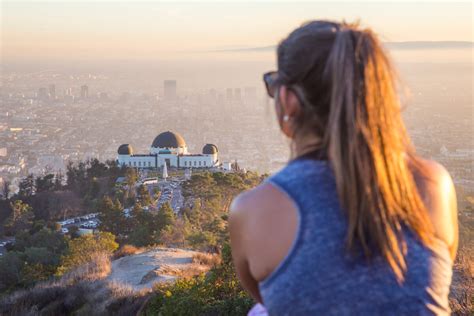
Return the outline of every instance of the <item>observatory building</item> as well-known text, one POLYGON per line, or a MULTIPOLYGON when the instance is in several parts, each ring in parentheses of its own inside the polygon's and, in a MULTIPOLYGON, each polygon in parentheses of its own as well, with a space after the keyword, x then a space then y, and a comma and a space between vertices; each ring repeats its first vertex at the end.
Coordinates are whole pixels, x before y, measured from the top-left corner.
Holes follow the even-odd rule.
POLYGON ((167 131, 160 134, 153 140, 149 154, 135 154, 132 147, 128 144, 121 145, 118 149, 118 156, 117 161, 119 165, 140 168, 153 168, 162 167, 165 163, 168 167, 185 168, 206 168, 217 167, 221 164, 218 158, 218 149, 216 145, 212 144, 206 144, 203 148, 201 154, 194 154, 188 153, 186 144, 182 136, 177 133, 167 131))

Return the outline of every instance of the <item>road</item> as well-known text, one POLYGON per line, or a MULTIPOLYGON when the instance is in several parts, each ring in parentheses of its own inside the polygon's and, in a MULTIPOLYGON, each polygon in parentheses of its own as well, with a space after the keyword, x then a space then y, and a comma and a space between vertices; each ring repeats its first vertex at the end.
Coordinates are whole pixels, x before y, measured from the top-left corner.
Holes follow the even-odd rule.
POLYGON ((176 214, 178 214, 182 207, 184 202, 184 198, 182 194, 181 184, 182 180, 176 179, 173 179, 165 181, 161 181, 157 184, 160 188, 161 194, 156 204, 158 210, 164 203, 169 202, 171 207, 176 214))

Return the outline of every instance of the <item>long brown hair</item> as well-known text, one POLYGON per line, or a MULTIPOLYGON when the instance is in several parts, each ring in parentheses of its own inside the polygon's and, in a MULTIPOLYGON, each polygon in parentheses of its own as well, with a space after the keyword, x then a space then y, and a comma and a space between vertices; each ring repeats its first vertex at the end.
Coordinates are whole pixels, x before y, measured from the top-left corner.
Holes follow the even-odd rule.
POLYGON ((410 230, 427 246, 432 246, 433 229, 426 209, 417 190, 410 165, 419 166, 401 117, 401 108, 397 93, 397 77, 393 66, 375 34, 369 29, 361 29, 358 23, 353 24, 324 21, 314 21, 305 24, 291 33, 278 47, 278 71, 280 83, 300 91, 303 114, 296 118, 297 133, 315 133, 321 140, 320 147, 327 153, 335 176, 339 198, 348 220, 347 247, 350 252, 362 251, 368 259, 379 254, 387 261, 399 281, 403 281, 406 268, 406 248, 403 232, 404 227, 410 230))

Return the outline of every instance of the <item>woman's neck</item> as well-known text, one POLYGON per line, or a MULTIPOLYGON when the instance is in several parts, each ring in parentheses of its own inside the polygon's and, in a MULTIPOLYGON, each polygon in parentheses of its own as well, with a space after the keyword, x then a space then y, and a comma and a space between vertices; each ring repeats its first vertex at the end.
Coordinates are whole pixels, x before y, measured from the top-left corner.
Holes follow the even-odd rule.
POLYGON ((306 135, 293 139, 293 144, 292 159, 294 159, 314 151, 321 148, 322 141, 321 138, 313 135, 306 135))

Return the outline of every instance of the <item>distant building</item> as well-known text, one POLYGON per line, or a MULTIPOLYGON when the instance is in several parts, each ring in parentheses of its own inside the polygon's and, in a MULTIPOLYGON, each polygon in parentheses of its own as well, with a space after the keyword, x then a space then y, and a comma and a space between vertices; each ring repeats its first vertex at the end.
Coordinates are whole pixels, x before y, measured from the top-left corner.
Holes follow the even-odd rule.
POLYGON ((54 84, 50 84, 52 85, 49 85, 49 95, 50 99, 56 99, 56 88, 54 84))
POLYGON ((135 154, 132 147, 128 144, 121 145, 118 149, 118 154, 117 163, 121 165, 138 168, 154 168, 163 167, 166 163, 167 167, 186 168, 205 168, 216 167, 220 165, 218 157, 218 149, 216 145, 212 144, 206 144, 203 148, 201 154, 192 154, 188 153, 186 144, 182 136, 177 133, 168 131, 160 134, 155 138, 150 148, 150 154, 135 154))
POLYGON ((164 83, 164 99, 167 101, 175 101, 177 98, 177 84, 176 80, 165 80, 164 83))
POLYGON ((233 170, 232 169, 232 163, 230 162, 224 162, 222 166, 224 170, 229 171, 233 170))
POLYGON ((82 99, 84 99, 88 98, 89 94, 89 89, 87 85, 82 85, 81 87, 81 91, 80 95, 82 99))
POLYGON ((228 102, 232 102, 233 100, 233 92, 232 88, 227 88, 226 91, 226 101, 228 102))
POLYGON ((40 87, 37 94, 37 98, 41 100, 45 100, 49 98, 48 97, 47 89, 43 87, 41 89, 40 87))
POLYGON ((241 90, 240 88, 236 88, 235 87, 234 92, 233 98, 235 102, 240 103, 242 100, 241 90))
POLYGON ((223 93, 218 93, 217 98, 217 104, 222 105, 226 102, 225 101, 223 93))

